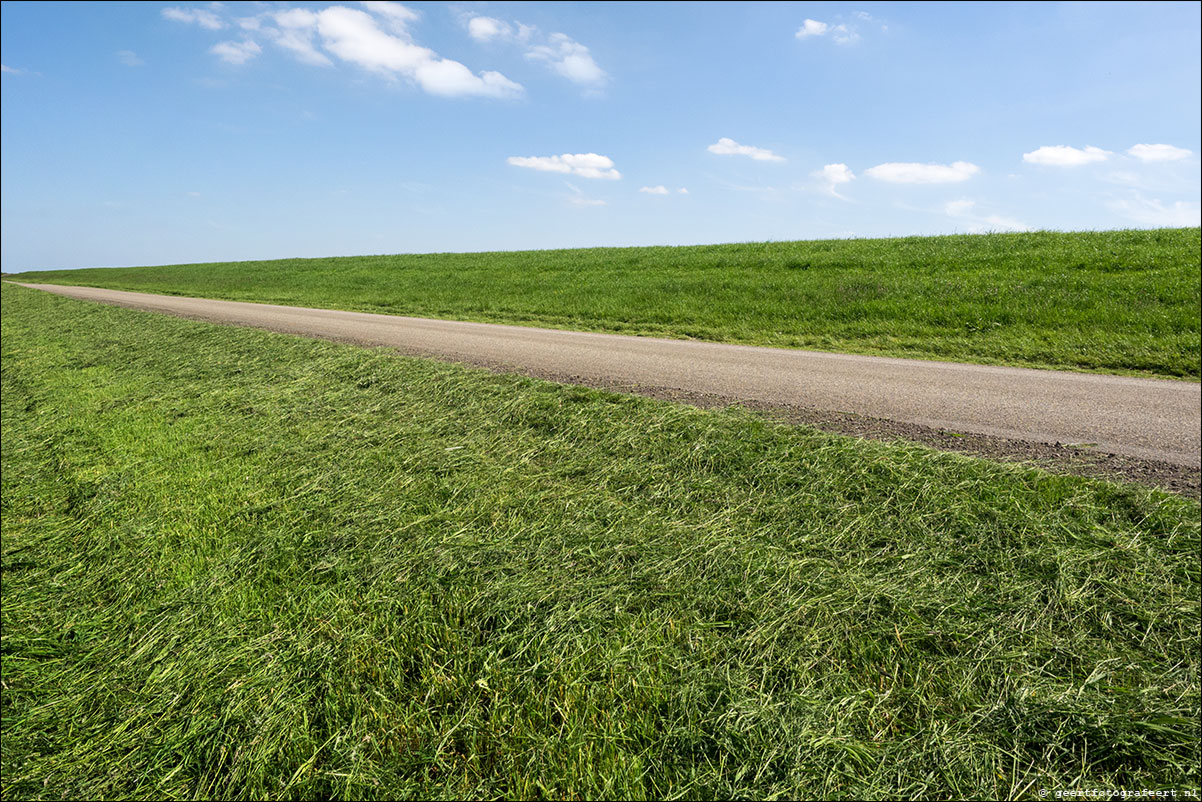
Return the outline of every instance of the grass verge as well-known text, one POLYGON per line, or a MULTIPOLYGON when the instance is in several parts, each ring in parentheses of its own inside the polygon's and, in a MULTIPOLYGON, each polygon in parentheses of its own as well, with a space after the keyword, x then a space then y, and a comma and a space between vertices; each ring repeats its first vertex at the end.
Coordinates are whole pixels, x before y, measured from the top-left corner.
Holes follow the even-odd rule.
POLYGON ((1097 788, 1199 789, 1199 503, 1159 492, 777 425, 738 410, 710 411, 490 373, 369 350, 83 303, 4 285, 2 325, 2 779, 4 798, 424 798, 507 797, 1004 798, 1097 788))
POLYGON ((194 296, 407 315, 649 335, 869 354, 1198 379, 1202 355, 1199 228, 1062 233, 1055 232, 694 246, 355 257, 24 273, 26 280, 194 296))

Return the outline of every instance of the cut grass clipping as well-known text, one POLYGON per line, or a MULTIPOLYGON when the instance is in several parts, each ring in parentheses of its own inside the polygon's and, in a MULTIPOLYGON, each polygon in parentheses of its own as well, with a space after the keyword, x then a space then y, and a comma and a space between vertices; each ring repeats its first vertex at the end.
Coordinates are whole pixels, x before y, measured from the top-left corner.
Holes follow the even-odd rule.
POLYGON ((3 798, 871 798, 1024 797, 1101 788, 1199 790, 1199 503, 1164 493, 772 424, 740 410, 707 411, 326 343, 79 302, 3 286, 3 798))
POLYGON ((1065 233, 1048 232, 889 239, 761 243, 687 247, 610 248, 493 253, 374 256, 30 273, 25 280, 226 299, 375 312, 895 356, 1198 379, 1202 351, 1199 228, 1065 233))

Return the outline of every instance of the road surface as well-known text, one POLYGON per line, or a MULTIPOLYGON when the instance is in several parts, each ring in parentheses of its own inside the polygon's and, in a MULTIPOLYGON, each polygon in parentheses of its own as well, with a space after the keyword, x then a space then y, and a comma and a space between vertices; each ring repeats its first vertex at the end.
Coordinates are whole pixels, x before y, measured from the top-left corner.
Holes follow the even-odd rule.
POLYGON ((568 377, 581 384, 645 386, 740 399, 761 404, 855 414, 949 430, 1046 443, 1089 444, 1093 450, 1196 468, 1200 466, 1202 385, 1190 382, 900 359, 452 321, 158 295, 69 286, 21 284, 66 296, 211 321, 375 346, 385 346, 416 354, 547 376, 568 377))

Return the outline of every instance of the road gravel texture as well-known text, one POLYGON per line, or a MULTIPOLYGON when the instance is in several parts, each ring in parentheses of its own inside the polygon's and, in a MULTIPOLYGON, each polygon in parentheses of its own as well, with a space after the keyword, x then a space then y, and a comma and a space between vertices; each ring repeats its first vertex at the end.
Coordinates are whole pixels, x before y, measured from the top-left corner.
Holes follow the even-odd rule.
POLYGON ((865 356, 419 318, 182 297, 58 285, 21 284, 66 296, 198 319, 373 346, 602 387, 641 391, 651 395, 722 399, 762 409, 807 410, 820 416, 886 421, 936 432, 1024 442, 1179 467, 1196 476, 1202 459, 1202 385, 1191 382, 865 356))

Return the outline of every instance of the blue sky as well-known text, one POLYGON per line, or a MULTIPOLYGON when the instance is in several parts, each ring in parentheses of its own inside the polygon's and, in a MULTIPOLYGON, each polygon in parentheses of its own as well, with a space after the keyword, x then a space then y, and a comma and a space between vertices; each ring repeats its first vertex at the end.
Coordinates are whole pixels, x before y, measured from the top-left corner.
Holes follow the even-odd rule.
POLYGON ((4 271, 358 254, 782 240, 1039 229, 1075 230, 1200 225, 1200 3, 664 3, 4 3, 2 7, 2 251, 4 271))

